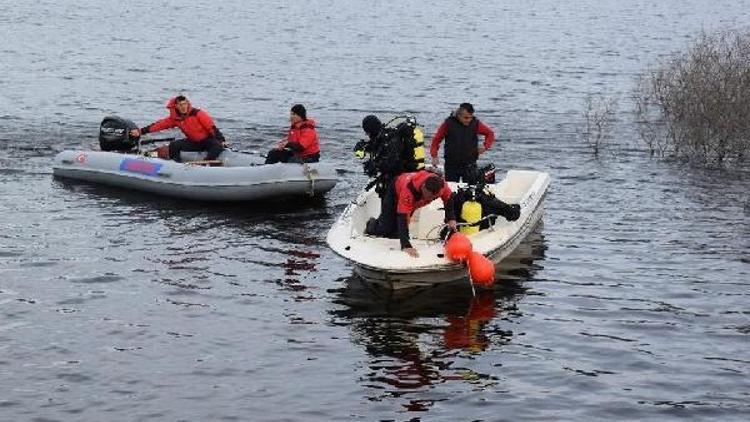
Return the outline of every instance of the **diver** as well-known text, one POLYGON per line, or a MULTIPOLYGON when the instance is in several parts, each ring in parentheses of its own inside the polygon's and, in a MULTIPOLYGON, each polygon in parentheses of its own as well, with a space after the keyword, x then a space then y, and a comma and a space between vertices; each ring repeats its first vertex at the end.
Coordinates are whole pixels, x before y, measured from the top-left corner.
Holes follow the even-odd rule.
POLYGON ((500 216, 511 222, 519 219, 521 208, 519 204, 509 204, 497 198, 486 185, 494 183, 495 177, 495 166, 490 164, 481 168, 474 165, 466 166, 463 179, 467 186, 460 186, 455 194, 454 207, 454 212, 459 218, 461 225, 461 232, 467 234, 474 234, 495 224, 496 218, 500 216))
POLYGON ((394 178, 405 172, 413 172, 424 168, 424 156, 423 133, 417 124, 416 119, 412 117, 398 117, 391 120, 388 124, 383 124, 375 115, 367 115, 362 122, 362 127, 368 138, 359 142, 355 147, 355 153, 360 158, 368 157, 363 166, 365 174, 373 179, 366 189, 371 188, 374 184, 377 194, 382 198, 387 188, 394 178))

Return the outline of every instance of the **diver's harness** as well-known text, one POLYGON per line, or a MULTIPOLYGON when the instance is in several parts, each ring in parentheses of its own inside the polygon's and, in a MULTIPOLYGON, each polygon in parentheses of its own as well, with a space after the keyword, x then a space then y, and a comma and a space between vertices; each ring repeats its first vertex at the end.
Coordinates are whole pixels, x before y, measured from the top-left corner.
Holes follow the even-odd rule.
POLYGON ((361 140, 356 144, 354 149, 356 157, 364 160, 363 169, 366 175, 371 178, 364 190, 369 190, 374 186, 377 193, 382 197, 389 183, 398 175, 405 172, 411 172, 423 169, 425 165, 424 134, 415 117, 411 116, 397 116, 385 124, 378 135, 373 139, 361 140))

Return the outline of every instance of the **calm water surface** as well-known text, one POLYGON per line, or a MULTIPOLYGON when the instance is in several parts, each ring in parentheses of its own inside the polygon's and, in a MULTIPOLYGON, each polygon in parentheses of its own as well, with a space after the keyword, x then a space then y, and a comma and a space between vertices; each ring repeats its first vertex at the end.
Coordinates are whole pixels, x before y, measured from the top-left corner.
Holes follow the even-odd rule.
POLYGON ((0 421, 190 420, 341 421, 663 420, 667 419, 746 420, 750 417, 750 173, 743 171, 703 170, 650 160, 636 151, 628 97, 636 74, 685 45, 700 31, 750 26, 750 1, 631 1, 379 2, 322 0, 310 2, 147 2, 79 1, 0 2, 0 421), (473 297, 464 283, 399 298, 364 284, 324 245, 325 231, 365 182, 350 152, 364 114, 414 113, 431 134, 457 102, 473 101, 480 118, 496 129, 500 139, 487 158, 499 167, 547 170, 553 178, 544 224, 501 267, 497 290, 473 297), (237 150, 262 151, 283 135, 290 104, 302 102, 319 122, 325 157, 347 171, 338 186, 319 202, 228 205, 199 204, 52 179, 51 159, 58 150, 93 146, 100 118, 116 112, 143 125, 164 114, 164 102, 179 91, 212 113, 237 150), (591 158, 579 138, 583 98, 590 93, 618 98, 617 142, 599 159, 591 158))

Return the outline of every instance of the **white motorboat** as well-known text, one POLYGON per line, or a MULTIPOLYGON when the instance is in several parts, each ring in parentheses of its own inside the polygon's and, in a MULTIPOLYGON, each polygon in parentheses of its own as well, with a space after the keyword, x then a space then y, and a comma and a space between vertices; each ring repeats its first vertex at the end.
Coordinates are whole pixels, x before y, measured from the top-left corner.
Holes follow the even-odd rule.
MULTIPOLYGON (((445 257, 443 243, 440 237, 444 216, 441 201, 434 201, 414 213, 409 224, 411 243, 419 252, 419 257, 414 258, 401 251, 399 240, 364 235, 366 222, 380 213, 380 197, 371 189, 363 193, 347 207, 331 228, 327 236, 327 242, 334 252, 353 263, 355 272, 366 280, 397 289, 432 285, 454 281, 467 277, 467 270, 463 264, 450 261, 445 257)), ((489 227, 469 236, 474 250, 482 253, 496 264, 511 253, 538 224, 544 213, 544 201, 550 182, 550 176, 545 172, 521 170, 510 170, 499 183, 487 185, 487 189, 503 202, 520 204, 520 218, 511 222, 499 216, 489 227)), ((451 189, 455 191, 458 185, 450 182, 451 189)))

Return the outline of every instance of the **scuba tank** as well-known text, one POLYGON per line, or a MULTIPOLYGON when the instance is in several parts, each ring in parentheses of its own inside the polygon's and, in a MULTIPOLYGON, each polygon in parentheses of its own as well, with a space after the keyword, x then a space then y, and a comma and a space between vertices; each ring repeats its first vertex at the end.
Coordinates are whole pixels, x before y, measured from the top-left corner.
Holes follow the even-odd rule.
MULTIPOLYGON (((470 224, 478 223, 482 217, 482 205, 477 201, 475 189, 471 189, 471 197, 466 200, 462 205, 461 210, 461 219, 470 224)), ((477 234, 480 230, 480 226, 478 225, 466 226, 460 226, 460 232, 467 235, 477 234)))
POLYGON ((403 150, 400 154, 400 158, 402 163, 402 171, 411 172, 424 169, 425 165, 424 133, 414 116, 396 116, 384 125, 387 130, 391 130, 394 135, 400 137, 403 150))
POLYGON ((414 134, 413 138, 415 143, 414 144, 413 152, 414 158, 416 165, 416 170, 424 169, 425 165, 424 134, 422 130, 419 126, 415 126, 413 130, 414 134))

